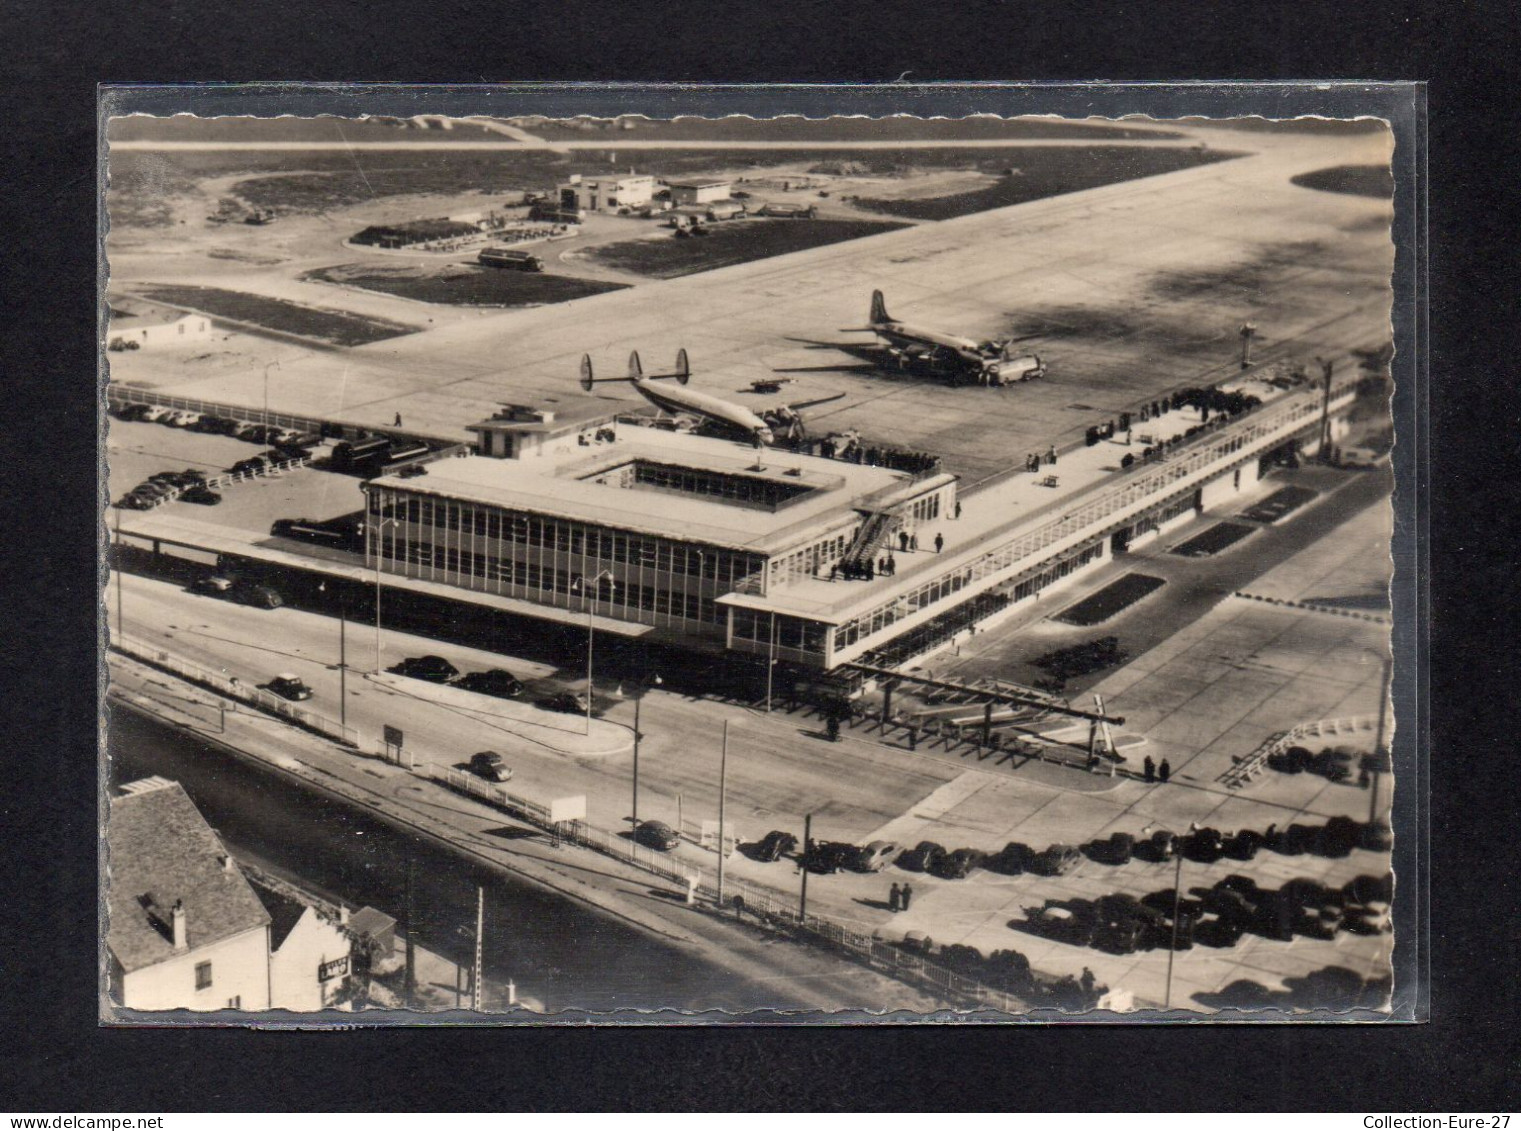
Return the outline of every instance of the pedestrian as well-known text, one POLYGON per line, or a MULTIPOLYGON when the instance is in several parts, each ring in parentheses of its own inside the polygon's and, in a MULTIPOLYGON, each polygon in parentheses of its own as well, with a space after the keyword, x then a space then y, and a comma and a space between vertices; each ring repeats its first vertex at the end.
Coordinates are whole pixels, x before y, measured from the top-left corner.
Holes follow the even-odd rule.
POLYGON ((955 503, 954 510, 954 519, 959 520, 962 515, 962 505, 959 500, 955 503))
POLYGON ((918 552, 919 547, 916 533, 910 535, 909 542, 909 549, 914 552, 918 552))
POLYGON ((1057 453, 1054 445, 1049 448, 1047 455, 1047 458, 1050 464, 1054 466, 1057 462, 1057 453))
POLYGON ((907 531, 899 530, 898 537, 900 548, 900 552, 908 553, 909 547, 909 536, 907 531))
POLYGON ((1085 966, 1082 971, 1079 982, 1084 994, 1091 994, 1095 984, 1095 977, 1091 969, 1085 966))
POLYGON ((1156 766, 1152 757, 1148 754, 1143 761, 1143 767, 1144 779, 1146 783, 1154 783, 1156 775, 1156 766))
POLYGON ((943 534, 937 533, 934 540, 935 548, 937 554, 941 552, 943 548, 944 542, 943 534))
POLYGON ((394 426, 400 427, 403 423, 401 414, 397 412, 394 418, 394 426))
POLYGON ((828 579, 832 582, 837 579, 839 571, 839 565, 837 563, 831 566, 828 579))
POLYGON ((901 891, 901 907, 903 911, 909 911, 912 897, 912 889, 909 883, 905 882, 901 891))
POLYGON ((1168 760, 1164 758, 1161 762, 1158 768, 1158 778, 1161 783, 1165 784, 1169 781, 1171 770, 1168 760))
POLYGON ((894 914, 901 910, 901 900, 900 887, 895 881, 890 888, 889 897, 889 905, 890 909, 894 914))

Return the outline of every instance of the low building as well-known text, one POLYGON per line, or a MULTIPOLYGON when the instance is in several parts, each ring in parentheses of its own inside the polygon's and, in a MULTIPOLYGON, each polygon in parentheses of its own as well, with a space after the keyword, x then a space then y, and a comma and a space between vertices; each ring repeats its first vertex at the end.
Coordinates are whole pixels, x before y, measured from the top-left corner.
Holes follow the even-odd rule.
POLYGON ((578 174, 556 186, 556 196, 561 212, 583 212, 616 211, 621 208, 636 209, 651 205, 655 191, 654 176, 629 174, 622 176, 587 178, 578 174))
MULTIPOLYGON (((954 507, 955 477, 932 470, 919 474, 750 446, 720 439, 598 422, 578 426, 505 420, 475 426, 489 455, 435 462, 425 477, 384 476, 368 482, 367 561, 381 572, 492 594, 568 618, 589 613, 674 641, 720 649, 729 633, 725 595, 740 592, 764 594, 804 577, 822 577, 856 547, 864 525, 884 511, 929 519, 954 507)), ((786 647, 822 659, 822 636, 804 621, 780 617, 786 647)))
POLYGON ((712 178, 698 178, 667 182, 673 205, 680 206, 704 205, 731 198, 732 181, 728 179, 712 178))
POLYGON ((270 914, 210 826, 178 783, 153 777, 129 784, 110 804, 107 833, 109 986, 112 996, 124 1007, 141 1010, 264 1010, 270 1008, 270 914))
POLYGON ((127 349, 156 348, 177 343, 207 341, 213 334, 212 321, 207 316, 134 300, 113 298, 110 302, 110 321, 106 337, 108 348, 114 351, 127 349))
POLYGON ((354 972, 353 940, 346 909, 326 904, 288 884, 266 875, 254 877, 252 887, 271 917, 269 962, 270 1008, 301 1012, 310 1012, 345 1006, 354 972))

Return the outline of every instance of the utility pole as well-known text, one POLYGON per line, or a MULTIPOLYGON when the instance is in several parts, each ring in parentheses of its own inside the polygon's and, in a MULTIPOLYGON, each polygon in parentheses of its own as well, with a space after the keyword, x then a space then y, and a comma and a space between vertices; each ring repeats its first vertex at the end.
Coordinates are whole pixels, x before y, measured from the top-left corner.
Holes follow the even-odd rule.
POLYGON ((484 893, 483 886, 478 886, 477 911, 476 919, 474 961, 472 983, 472 1010, 478 1012, 483 1009, 483 927, 484 893))
POLYGON ((121 534, 121 509, 117 507, 115 513, 116 547, 115 567, 118 610, 118 646, 122 646, 124 639, 122 581, 124 550, 121 534))
MULTIPOLYGON (((639 763, 640 743, 640 719, 643 694, 636 695, 634 724, 631 822, 634 829, 638 827, 639 763)), ((678 836, 680 831, 678 826, 678 836)))
POLYGON ((768 714, 772 712, 773 682, 774 672, 776 661, 776 647, 777 643, 776 628, 776 616, 774 610, 770 615, 770 627, 766 687, 766 710, 768 714))
POLYGON ((346 731, 346 606, 340 600, 340 660, 339 664, 340 684, 340 728, 346 731))
POLYGON ((1164 1009, 1170 1009, 1170 1003, 1174 963, 1177 947, 1181 897, 1181 872, 1183 857, 1179 849, 1178 838, 1174 837, 1172 841, 1173 850, 1176 862, 1174 900, 1172 918, 1171 941, 1168 957, 1168 962, 1164 1009))
POLYGON ((811 825, 812 813, 805 814, 804 834, 801 859, 802 865, 802 871, 799 912, 799 924, 806 924, 807 887, 808 883, 808 863, 811 853, 811 825))
POLYGON ((717 901, 719 908, 723 907, 724 889, 725 828, 726 772, 729 722, 726 718, 723 724, 720 769, 720 785, 718 820, 717 901))
POLYGON ((415 1007, 416 983, 415 952, 415 927, 413 911, 412 879, 413 865, 413 851, 408 845, 405 879, 404 910, 406 935, 404 993, 406 1004, 410 1007, 415 1007))

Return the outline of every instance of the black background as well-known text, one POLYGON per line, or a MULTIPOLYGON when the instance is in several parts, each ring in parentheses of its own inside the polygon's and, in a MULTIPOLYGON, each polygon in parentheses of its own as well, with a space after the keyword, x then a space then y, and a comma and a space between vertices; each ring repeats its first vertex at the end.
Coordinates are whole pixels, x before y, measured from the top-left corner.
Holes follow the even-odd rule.
POLYGON ((25 8, 14 0, 0 11, 5 242, 0 254, 6 317, 0 336, 6 522, 3 656, 7 721, 0 798, 6 831, 0 1104, 13 1111, 380 1110, 1500 1110, 1518 1107, 1516 819, 1515 509, 1521 405, 1515 363, 1517 22, 1511 4, 1177 3, 741 4, 475 3, 77 3, 25 8), (96 1023, 96 403, 95 84, 102 81, 355 80, 895 81, 960 79, 1430 79, 1432 732, 1432 1022, 1420 1026, 772 1028, 295 1033, 100 1030, 96 1023))

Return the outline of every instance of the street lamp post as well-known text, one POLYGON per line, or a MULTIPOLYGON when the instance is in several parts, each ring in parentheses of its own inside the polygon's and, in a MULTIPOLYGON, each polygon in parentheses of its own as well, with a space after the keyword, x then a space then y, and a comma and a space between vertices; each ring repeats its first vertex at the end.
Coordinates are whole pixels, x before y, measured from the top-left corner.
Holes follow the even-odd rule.
POLYGON ((772 709, 774 672, 776 664, 777 632, 776 615, 773 610, 770 615, 770 626, 766 686, 766 712, 771 713, 772 709))
POLYGON ((263 378, 263 416, 262 423, 267 426, 269 422, 269 369, 279 367, 279 360, 274 360, 264 365, 263 378))
POLYGON ((720 769, 718 823, 717 905, 722 910, 724 900, 725 820, 726 785, 726 774, 729 722, 726 718, 723 723, 720 769))
MULTIPOLYGON (((661 677, 657 674, 647 681, 642 681, 636 692, 634 722, 633 759, 631 818, 632 826, 638 828, 639 770, 640 744, 642 735, 640 722, 642 699, 652 685, 658 685, 662 683, 661 677)), ((680 822, 678 818, 678 833, 680 830, 680 822)))
MULTIPOLYGON (((1170 837, 1170 845, 1175 861, 1174 899, 1164 1001, 1164 1009, 1170 1009, 1171 995, 1175 956, 1177 950, 1178 930, 1181 908, 1181 872, 1183 857, 1181 849, 1182 838, 1168 830, 1161 831, 1167 831, 1170 837)), ((1142 828, 1143 835, 1152 833, 1154 826, 1148 825, 1142 828)), ((1197 824, 1192 824, 1190 829, 1197 832, 1197 824)))
POLYGON ((800 890, 799 921, 800 925, 806 924, 807 887, 811 841, 811 827, 812 813, 807 813, 804 819, 804 834, 801 859, 802 870, 800 890))
POLYGON ((386 518, 375 526, 375 615, 376 637, 376 660, 375 669, 377 677, 383 670, 382 649, 381 606, 382 577, 381 573, 384 530, 386 526, 398 524, 396 518, 386 518))
POLYGON ((587 675, 585 733, 589 736, 591 732, 594 686, 593 679, 594 621, 597 586, 605 580, 616 589, 616 579, 610 570, 605 569, 590 578, 581 577, 574 585, 580 587, 587 602, 588 626, 587 649, 587 675))

